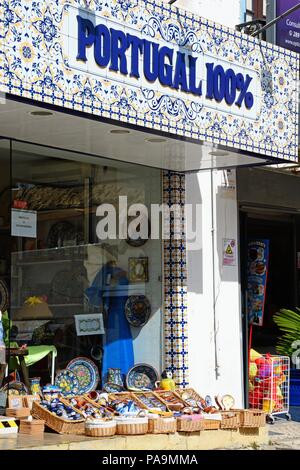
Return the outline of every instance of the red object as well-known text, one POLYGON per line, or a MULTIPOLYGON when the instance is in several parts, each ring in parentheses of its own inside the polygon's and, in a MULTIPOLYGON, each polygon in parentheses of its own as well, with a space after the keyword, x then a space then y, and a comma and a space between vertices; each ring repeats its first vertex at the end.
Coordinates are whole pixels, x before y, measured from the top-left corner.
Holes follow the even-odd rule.
POLYGON ((28 205, 27 201, 18 200, 14 200, 13 203, 13 208, 20 209, 27 209, 28 205))

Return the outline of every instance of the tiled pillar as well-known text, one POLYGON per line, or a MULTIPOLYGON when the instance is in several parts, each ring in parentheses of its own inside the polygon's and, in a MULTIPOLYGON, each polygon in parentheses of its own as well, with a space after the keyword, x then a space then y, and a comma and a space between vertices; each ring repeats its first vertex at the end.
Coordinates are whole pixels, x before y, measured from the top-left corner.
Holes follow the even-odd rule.
MULTIPOLYGON (((165 368, 171 371, 174 379, 177 385, 183 387, 188 386, 188 348, 187 325, 188 318, 187 309, 187 289, 186 266, 186 244, 183 220, 181 220, 181 226, 182 230, 180 239, 174 239, 174 231, 175 219, 171 215, 170 237, 164 241, 164 341, 164 350, 165 368)), ((175 204, 179 204, 183 209, 185 201, 185 178, 184 174, 169 172, 163 172, 163 203, 170 207, 175 204)))

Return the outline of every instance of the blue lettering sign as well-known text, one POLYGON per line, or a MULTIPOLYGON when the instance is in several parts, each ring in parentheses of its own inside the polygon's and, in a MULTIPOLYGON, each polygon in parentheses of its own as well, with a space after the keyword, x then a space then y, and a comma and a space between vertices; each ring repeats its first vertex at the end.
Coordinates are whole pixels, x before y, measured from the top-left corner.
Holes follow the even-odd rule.
MULTIPOLYGON (((110 28, 103 24, 95 25, 89 20, 77 15, 78 33, 78 43, 77 60, 87 62, 87 49, 94 46, 94 58, 97 65, 115 72, 138 79, 143 75, 147 81, 152 83, 158 80, 162 86, 199 96, 202 96, 204 79, 199 79, 199 57, 191 55, 189 52, 175 51, 174 48, 156 43, 147 39, 143 39, 118 29, 110 28)), ((242 73, 235 73, 232 68, 225 69, 221 64, 206 63, 206 98, 220 103, 224 100, 230 106, 234 105, 240 108, 244 103, 246 108, 250 110, 254 104, 254 98, 249 88, 253 78, 247 73, 245 77, 242 73)))

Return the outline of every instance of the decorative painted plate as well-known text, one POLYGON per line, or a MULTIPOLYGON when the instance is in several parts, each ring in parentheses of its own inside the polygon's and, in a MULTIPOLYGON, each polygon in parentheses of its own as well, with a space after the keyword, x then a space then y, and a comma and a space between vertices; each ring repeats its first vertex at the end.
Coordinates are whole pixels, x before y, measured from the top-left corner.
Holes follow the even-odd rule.
POLYGON ((129 370, 126 376, 126 385, 128 389, 132 388, 142 390, 152 390, 155 388, 155 384, 158 380, 158 375, 155 369, 151 366, 147 364, 137 364, 129 370))
POLYGON ((59 371, 56 376, 55 379, 55 385, 61 389, 61 393, 64 395, 77 395, 80 393, 79 390, 79 383, 77 377, 72 371, 67 369, 62 369, 64 370, 59 371))
POLYGON ((0 309, 3 313, 4 312, 7 310, 9 302, 9 294, 7 286, 5 281, 1 279, 0 280, 0 309))
POLYGON ((135 295, 133 296, 129 296, 126 302, 125 307, 125 313, 128 323, 134 327, 141 327, 145 325, 148 321, 151 313, 151 306, 149 301, 146 296, 142 295, 135 295))
POLYGON ((96 389, 99 382, 99 374, 98 369, 94 362, 88 358, 84 357, 78 357, 68 362, 67 369, 71 371, 76 375, 79 385, 79 393, 82 394, 87 393, 91 391, 96 389))

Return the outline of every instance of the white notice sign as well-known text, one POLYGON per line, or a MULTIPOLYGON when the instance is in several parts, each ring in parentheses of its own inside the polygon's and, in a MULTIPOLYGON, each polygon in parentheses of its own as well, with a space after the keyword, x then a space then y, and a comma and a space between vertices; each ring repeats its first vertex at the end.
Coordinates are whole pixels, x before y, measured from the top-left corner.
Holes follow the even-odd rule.
POLYGON ((37 236, 37 212, 35 211, 12 209, 11 214, 11 236, 34 238, 38 237, 37 236))

